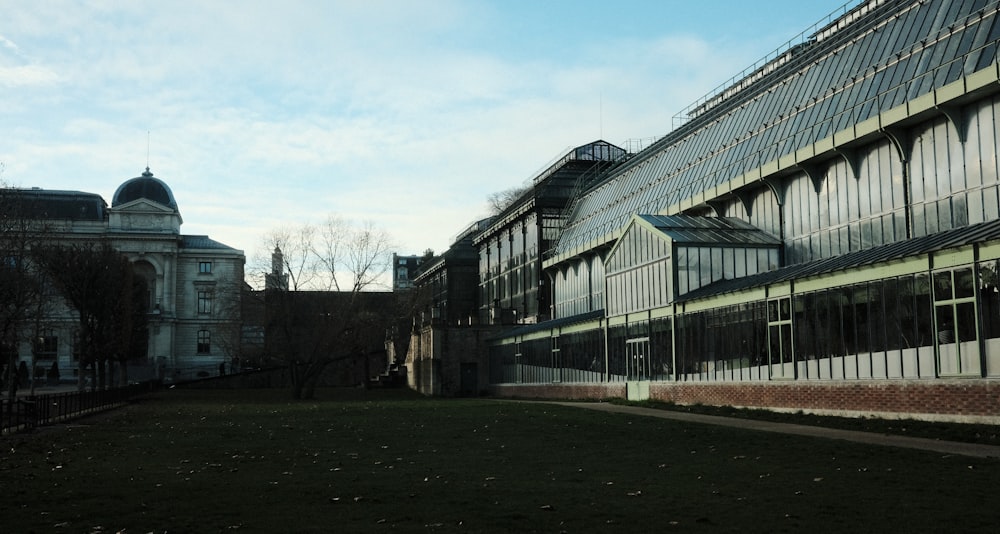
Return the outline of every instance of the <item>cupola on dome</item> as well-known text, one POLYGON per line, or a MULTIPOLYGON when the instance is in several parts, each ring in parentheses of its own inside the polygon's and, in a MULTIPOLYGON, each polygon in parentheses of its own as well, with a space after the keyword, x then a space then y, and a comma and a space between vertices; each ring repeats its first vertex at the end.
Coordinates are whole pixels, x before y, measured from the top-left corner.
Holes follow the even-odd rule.
POLYGON ((140 177, 133 178, 123 183, 114 194, 111 207, 117 207, 141 198, 149 200, 178 211, 178 206, 170 188, 162 181, 154 177, 148 166, 140 177))

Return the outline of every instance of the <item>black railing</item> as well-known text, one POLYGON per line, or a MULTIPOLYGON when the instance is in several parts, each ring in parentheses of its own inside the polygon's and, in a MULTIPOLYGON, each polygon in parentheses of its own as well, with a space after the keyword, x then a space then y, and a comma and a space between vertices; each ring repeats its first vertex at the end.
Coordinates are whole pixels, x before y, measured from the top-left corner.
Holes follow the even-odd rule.
POLYGON ((117 388, 93 391, 74 391, 31 396, 21 396, 12 401, 7 398, 0 399, 0 433, 5 434, 20 431, 27 431, 39 426, 49 425, 124 405, 137 396, 153 391, 159 387, 158 382, 146 382, 117 388))

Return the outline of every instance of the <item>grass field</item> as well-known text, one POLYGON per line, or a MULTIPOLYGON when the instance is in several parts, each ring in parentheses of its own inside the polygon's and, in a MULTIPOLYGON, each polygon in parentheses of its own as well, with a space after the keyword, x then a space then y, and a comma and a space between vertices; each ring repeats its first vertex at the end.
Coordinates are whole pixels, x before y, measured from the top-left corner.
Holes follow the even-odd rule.
POLYGON ((168 391, 150 396, 129 407, 70 425, 0 438, 0 533, 183 532, 760 532, 995 532, 1000 524, 1000 462, 834 441, 745 431, 542 404, 479 400, 426 399, 395 391, 324 390, 317 401, 291 402, 287 391, 168 391))

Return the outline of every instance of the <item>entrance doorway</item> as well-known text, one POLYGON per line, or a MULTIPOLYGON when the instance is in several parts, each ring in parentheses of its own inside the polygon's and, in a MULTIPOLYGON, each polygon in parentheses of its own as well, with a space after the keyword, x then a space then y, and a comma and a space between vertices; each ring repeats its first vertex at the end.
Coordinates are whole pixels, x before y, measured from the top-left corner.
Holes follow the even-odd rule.
POLYGON ((460 395, 464 397, 478 396, 478 364, 474 362, 463 362, 460 366, 460 395))
POLYGON ((649 353, 649 337, 642 337, 638 338, 633 338, 626 341, 626 376, 627 380, 649 380, 651 376, 651 371, 649 353))

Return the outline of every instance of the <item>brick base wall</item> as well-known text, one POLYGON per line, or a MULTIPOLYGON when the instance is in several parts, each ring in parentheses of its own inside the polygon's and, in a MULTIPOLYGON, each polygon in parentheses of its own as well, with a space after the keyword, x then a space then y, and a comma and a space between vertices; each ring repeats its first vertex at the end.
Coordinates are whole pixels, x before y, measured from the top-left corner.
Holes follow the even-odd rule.
POLYGON ((492 396, 528 399, 589 399, 596 400, 614 398, 624 398, 626 394, 626 383, 579 383, 557 384, 511 384, 491 385, 489 391, 492 396))
MULTIPOLYGON (((865 381, 698 383, 649 382, 649 399, 680 404, 697 404, 740 407, 854 417, 872 417, 995 424, 1000 424, 1000 380, 986 379, 942 379, 936 380, 865 381)), ((548 384, 496 385, 491 387, 491 393, 496 396, 530 398, 591 399, 626 398, 626 383, 582 384, 548 384)))

